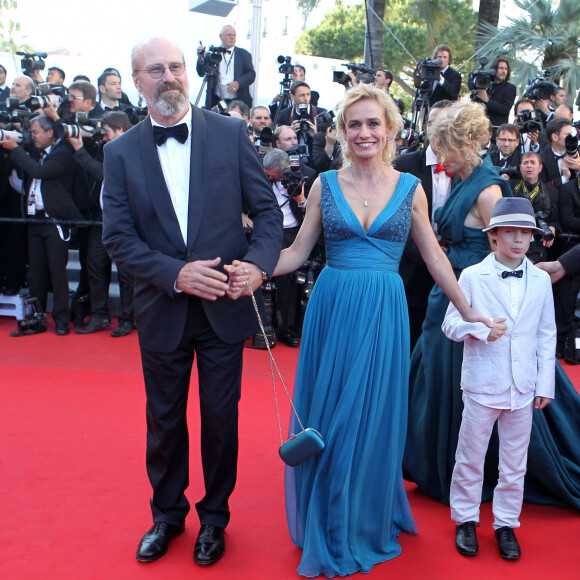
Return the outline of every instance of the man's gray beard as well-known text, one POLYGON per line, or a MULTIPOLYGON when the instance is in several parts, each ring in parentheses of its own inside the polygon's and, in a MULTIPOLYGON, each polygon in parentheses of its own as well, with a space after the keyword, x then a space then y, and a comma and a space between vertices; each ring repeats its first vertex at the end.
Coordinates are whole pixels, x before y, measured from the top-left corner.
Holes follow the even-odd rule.
POLYGON ((185 111, 188 105, 188 98, 184 93, 180 92, 176 95, 169 93, 162 93, 161 95, 154 97, 151 103, 148 103, 148 107, 162 117, 173 117, 185 111))

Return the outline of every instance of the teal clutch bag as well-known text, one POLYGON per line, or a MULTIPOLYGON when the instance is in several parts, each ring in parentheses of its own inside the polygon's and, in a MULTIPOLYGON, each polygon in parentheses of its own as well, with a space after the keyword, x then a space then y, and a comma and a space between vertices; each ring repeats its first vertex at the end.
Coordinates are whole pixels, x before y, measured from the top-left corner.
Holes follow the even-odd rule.
POLYGON ((325 448, 325 443, 321 434, 317 431, 311 428, 306 428, 296 435, 291 435, 289 439, 279 447, 279 454, 281 458, 287 465, 296 466, 302 463, 311 457, 321 452, 325 448))
POLYGON ((324 439, 320 433, 314 429, 304 427, 299 417, 291 397, 287 389, 277 364, 271 352, 270 343, 265 331, 250 282, 250 276, 246 269, 247 284, 265 344, 269 353, 270 365, 272 377, 278 426, 281 445, 279 449, 279 454, 282 460, 289 466, 296 466, 302 463, 311 457, 321 452, 325 448, 325 443, 324 439), (281 424, 279 410, 274 369, 276 369, 279 378, 301 429, 300 433, 291 435, 286 442, 283 441, 281 424))

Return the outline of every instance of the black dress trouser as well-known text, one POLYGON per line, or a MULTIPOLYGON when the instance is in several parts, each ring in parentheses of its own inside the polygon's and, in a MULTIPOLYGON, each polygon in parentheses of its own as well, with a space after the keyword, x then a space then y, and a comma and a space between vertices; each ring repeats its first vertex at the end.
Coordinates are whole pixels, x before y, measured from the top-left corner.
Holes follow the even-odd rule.
POLYGON ((238 440, 238 405, 241 389, 243 341, 232 344, 225 343, 214 332, 204 312, 200 299, 192 296, 189 300, 187 320, 180 344, 172 353, 162 353, 141 349, 147 399, 147 450, 146 459, 148 475, 153 489, 151 504, 153 521, 180 525, 189 511, 189 503, 184 493, 189 483, 189 438, 186 414, 191 372, 195 354, 197 359, 201 423, 201 453, 206 495, 196 505, 201 524, 226 527, 230 516, 228 500, 234 488, 237 474, 238 440))

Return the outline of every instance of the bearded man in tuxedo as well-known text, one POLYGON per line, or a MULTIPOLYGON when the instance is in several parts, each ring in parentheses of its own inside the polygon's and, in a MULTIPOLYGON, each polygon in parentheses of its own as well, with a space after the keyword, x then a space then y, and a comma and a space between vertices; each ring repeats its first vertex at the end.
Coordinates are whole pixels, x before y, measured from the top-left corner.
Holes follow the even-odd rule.
POLYGON ((196 504, 201 527, 194 549, 194 560, 201 565, 213 564, 225 554, 224 530, 230 518, 228 499, 235 486, 238 449, 238 402, 240 397, 243 341, 258 330, 256 314, 243 289, 227 281, 232 262, 246 269, 248 281, 260 300, 259 287, 275 267, 282 245, 282 213, 249 139, 244 121, 219 115, 193 107, 188 100, 188 83, 183 52, 166 38, 154 38, 137 45, 132 52, 133 81, 146 102, 151 116, 105 147, 103 205, 103 242, 112 259, 135 276, 135 308, 147 400, 147 471, 153 490, 151 505, 154 524, 141 540, 136 559, 147 563, 165 555, 170 539, 182 533, 189 505, 184 493, 188 485, 189 445, 186 411, 191 372, 195 354, 197 358, 201 420, 201 453, 206 495, 196 504), (242 209, 246 207, 254 226, 252 242, 248 247, 241 220, 242 209))

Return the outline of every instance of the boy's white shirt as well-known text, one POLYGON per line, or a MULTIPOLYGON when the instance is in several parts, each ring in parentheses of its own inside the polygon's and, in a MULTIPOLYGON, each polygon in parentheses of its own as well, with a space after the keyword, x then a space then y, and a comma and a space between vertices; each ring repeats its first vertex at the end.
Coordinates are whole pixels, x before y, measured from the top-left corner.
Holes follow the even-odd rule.
POLYGON ((493 398, 506 391, 513 385, 521 393, 550 398, 554 398, 556 331, 551 283, 548 273, 539 270, 525 257, 524 272, 525 292, 521 306, 515 317, 511 316, 509 285, 502 284, 497 273, 493 252, 481 262, 464 270, 459 280, 459 284, 467 300, 475 312, 490 318, 506 318, 507 332, 497 341, 487 342, 490 329, 482 323, 465 323, 451 302, 441 328, 446 336, 455 341, 465 341, 461 385, 464 391, 481 395, 489 394, 493 398))

